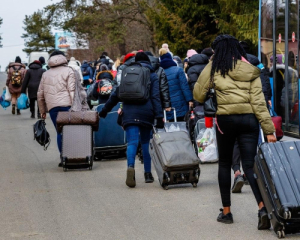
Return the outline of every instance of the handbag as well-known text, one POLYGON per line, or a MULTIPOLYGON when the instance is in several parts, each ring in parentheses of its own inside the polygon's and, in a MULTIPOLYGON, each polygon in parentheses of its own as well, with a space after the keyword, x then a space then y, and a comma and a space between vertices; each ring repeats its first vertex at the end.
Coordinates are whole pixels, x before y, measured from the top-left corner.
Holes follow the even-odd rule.
POLYGON ((214 87, 213 77, 211 77, 209 89, 206 95, 206 99, 204 103, 204 113, 205 117, 215 117, 217 110, 217 104, 216 93, 214 87))
POLYGON ((44 120, 39 120, 33 125, 34 139, 35 140, 42 146, 43 146, 45 151, 46 151, 49 146, 51 142, 50 136, 48 132, 45 127, 46 124, 44 120))
POLYGON ((57 124, 57 130, 60 134, 62 131, 63 126, 68 125, 88 125, 92 126, 93 131, 98 131, 99 125, 99 116, 97 112, 95 111, 81 111, 73 112, 70 111, 66 112, 59 112, 57 118, 56 122, 57 124))

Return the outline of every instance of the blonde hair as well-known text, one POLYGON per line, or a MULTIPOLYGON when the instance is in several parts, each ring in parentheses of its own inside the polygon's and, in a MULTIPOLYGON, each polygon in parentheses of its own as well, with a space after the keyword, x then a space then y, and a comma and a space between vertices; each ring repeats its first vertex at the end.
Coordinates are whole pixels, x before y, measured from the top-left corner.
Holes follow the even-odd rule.
POLYGON ((121 63, 120 58, 117 58, 117 59, 114 64, 114 67, 117 69, 120 65, 121 63))
POLYGON ((168 51, 168 50, 164 48, 161 48, 159 51, 159 55, 161 56, 169 52, 168 51))

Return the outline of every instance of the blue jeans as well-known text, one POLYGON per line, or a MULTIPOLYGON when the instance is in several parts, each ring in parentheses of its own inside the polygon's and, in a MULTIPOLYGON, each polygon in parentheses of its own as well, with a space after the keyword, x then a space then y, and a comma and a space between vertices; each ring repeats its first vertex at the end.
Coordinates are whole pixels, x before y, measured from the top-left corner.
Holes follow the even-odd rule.
MULTIPOLYGON (((53 108, 49 111, 50 117, 53 123, 56 130, 57 130, 56 125, 56 121, 58 113, 59 112, 69 111, 70 107, 56 107, 54 108, 53 108)), ((62 134, 57 132, 57 144, 60 154, 62 150, 62 134)))
POLYGON ((149 128, 147 128, 139 126, 134 126, 134 125, 126 128, 127 148, 127 161, 128 167, 134 167, 135 163, 135 159, 139 142, 139 140, 141 141, 144 163, 144 171, 147 172, 151 172, 151 158, 149 152, 149 146, 150 138, 152 130, 149 128))

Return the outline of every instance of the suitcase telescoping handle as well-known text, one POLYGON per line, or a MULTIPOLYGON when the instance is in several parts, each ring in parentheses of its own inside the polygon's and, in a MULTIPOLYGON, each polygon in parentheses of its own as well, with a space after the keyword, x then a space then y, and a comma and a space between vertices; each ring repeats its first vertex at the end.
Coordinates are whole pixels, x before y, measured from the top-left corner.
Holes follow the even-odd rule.
MULTIPOLYGON (((176 109, 175 108, 171 108, 172 111, 173 109, 174 117, 174 122, 177 122, 176 109)), ((166 110, 164 110, 164 121, 166 122, 167 121, 166 110)))
MULTIPOLYGON (((262 143, 265 143, 265 139, 263 131, 264 130, 260 127, 262 126, 259 126, 261 135, 262 143)), ((276 139, 276 131, 274 134, 274 135, 276 139)))

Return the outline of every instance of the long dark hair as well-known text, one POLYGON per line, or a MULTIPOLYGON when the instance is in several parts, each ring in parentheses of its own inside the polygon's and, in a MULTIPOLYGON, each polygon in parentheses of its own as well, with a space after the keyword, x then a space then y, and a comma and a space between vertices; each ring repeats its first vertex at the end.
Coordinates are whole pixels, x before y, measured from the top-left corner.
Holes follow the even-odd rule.
POLYGON ((241 60, 243 56, 246 60, 247 58, 246 53, 245 51, 237 39, 230 35, 221 35, 216 38, 212 44, 212 47, 214 51, 214 57, 213 55, 211 74, 211 78, 212 80, 215 73, 220 71, 221 75, 225 78, 225 75, 236 66, 237 60, 241 60))

